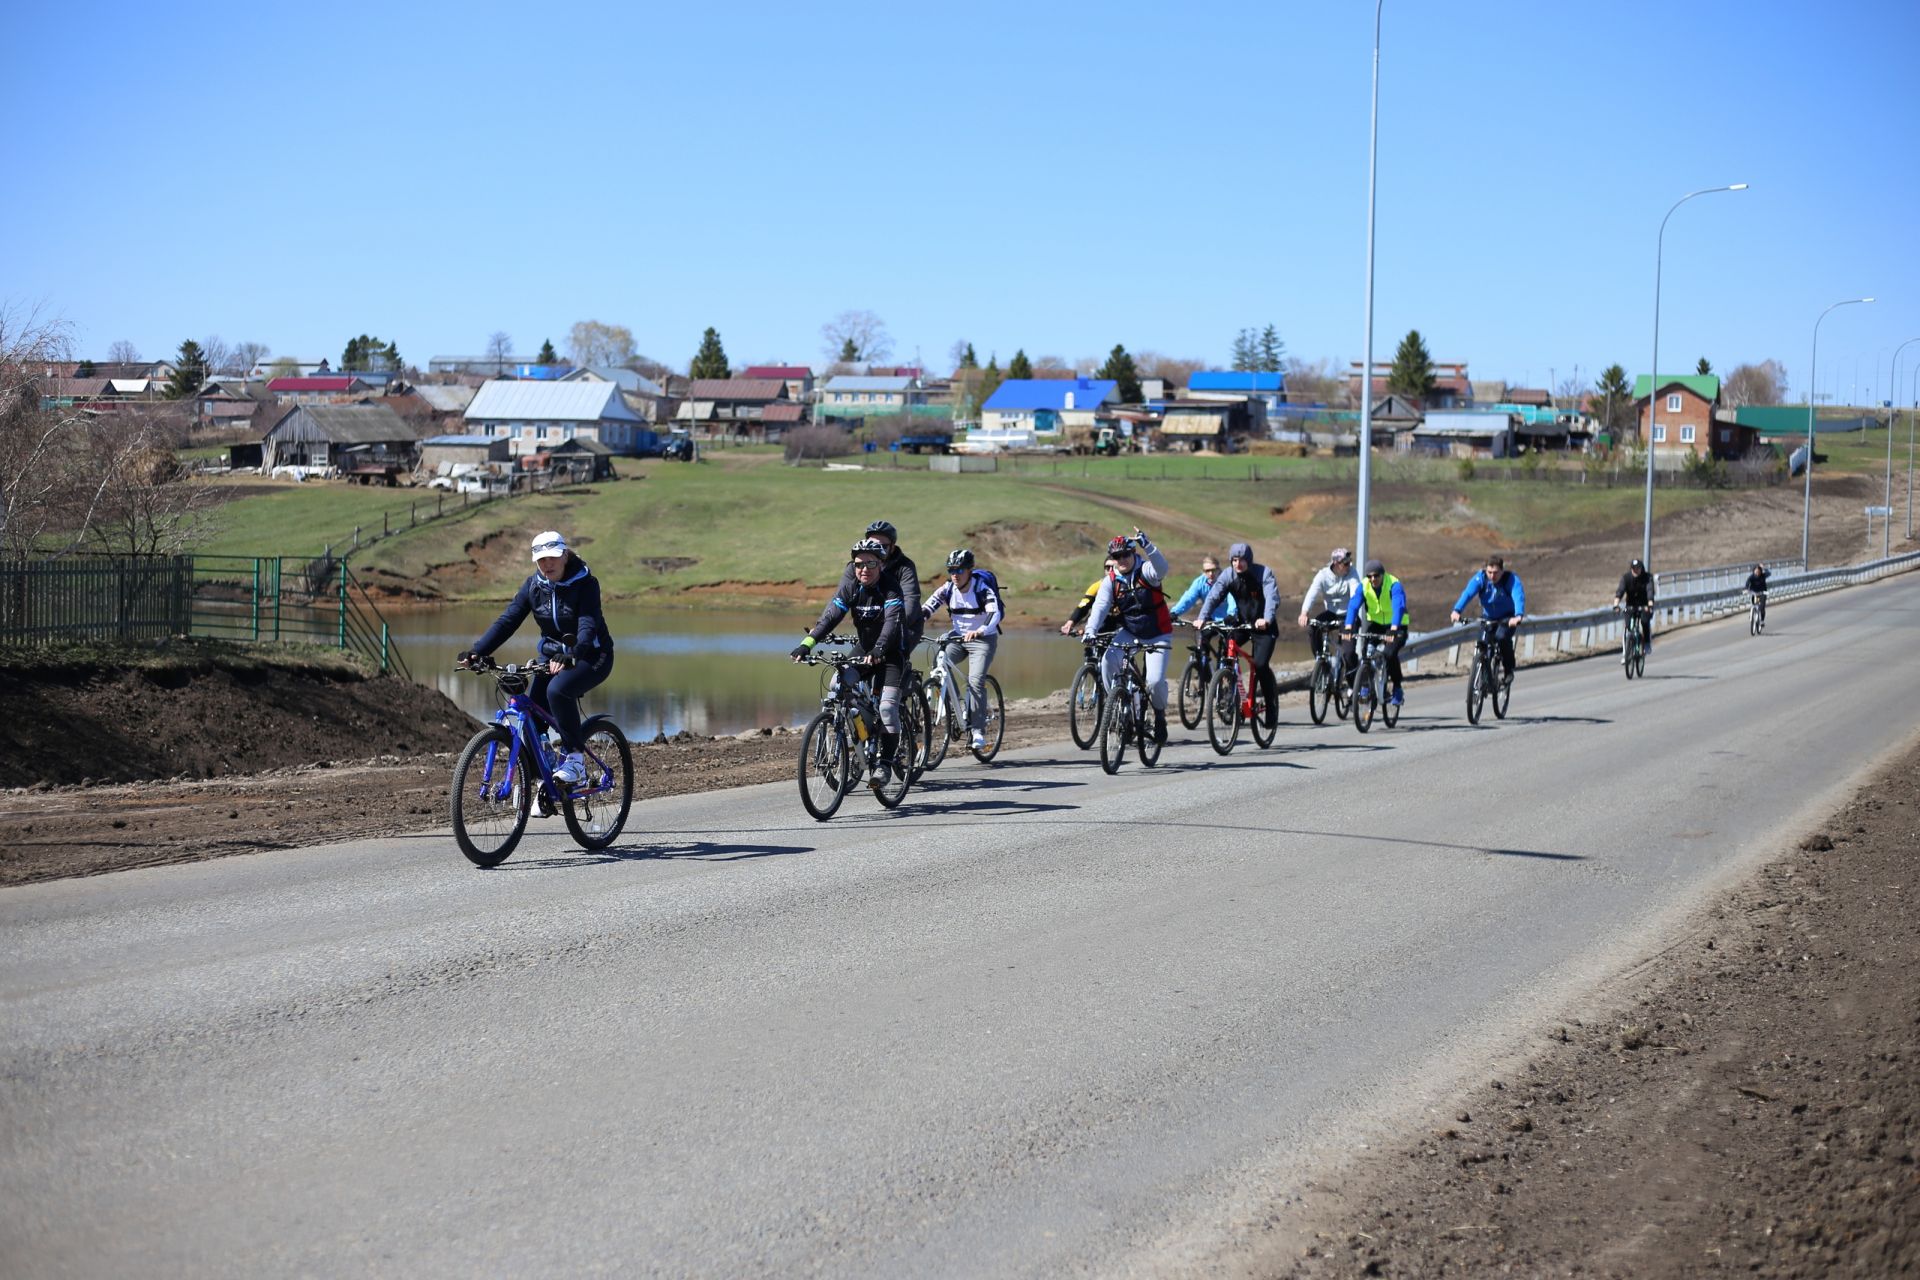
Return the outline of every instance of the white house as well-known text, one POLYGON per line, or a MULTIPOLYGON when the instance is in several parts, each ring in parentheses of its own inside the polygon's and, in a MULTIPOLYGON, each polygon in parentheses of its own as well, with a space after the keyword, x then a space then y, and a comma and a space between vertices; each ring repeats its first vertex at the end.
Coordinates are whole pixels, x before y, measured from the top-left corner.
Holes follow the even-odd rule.
POLYGON ((627 405, 619 386, 614 382, 496 380, 482 384, 465 410, 466 434, 508 437, 514 456, 540 451, 573 439, 597 440, 619 455, 631 453, 640 439, 638 433, 646 427, 643 418, 627 405))

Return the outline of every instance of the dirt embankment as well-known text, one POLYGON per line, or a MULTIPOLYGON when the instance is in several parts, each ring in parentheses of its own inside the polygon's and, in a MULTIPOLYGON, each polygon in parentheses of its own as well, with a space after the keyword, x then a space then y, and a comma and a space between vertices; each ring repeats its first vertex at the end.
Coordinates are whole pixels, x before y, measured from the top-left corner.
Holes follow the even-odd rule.
POLYGON ((0 667, 0 786, 22 787, 248 774, 328 760, 383 755, 401 756, 457 749, 476 728, 471 719, 441 693, 399 678, 375 678, 335 653, 258 653, 218 644, 184 643, 156 652, 92 650, 16 657, 0 667))

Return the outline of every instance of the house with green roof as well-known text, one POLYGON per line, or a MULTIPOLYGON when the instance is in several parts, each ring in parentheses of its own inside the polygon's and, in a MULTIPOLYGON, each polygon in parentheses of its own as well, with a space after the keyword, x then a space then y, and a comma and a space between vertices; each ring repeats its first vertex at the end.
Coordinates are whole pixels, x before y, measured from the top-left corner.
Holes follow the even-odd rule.
POLYGON ((1654 379, 1646 375, 1637 376, 1633 387, 1641 440, 1650 442, 1656 467, 1678 468, 1696 456, 1706 455, 1729 460, 1743 457, 1754 447, 1758 434, 1750 427, 1740 425, 1734 413, 1721 408, 1721 381, 1717 375, 1660 375, 1658 390, 1651 395, 1654 379))

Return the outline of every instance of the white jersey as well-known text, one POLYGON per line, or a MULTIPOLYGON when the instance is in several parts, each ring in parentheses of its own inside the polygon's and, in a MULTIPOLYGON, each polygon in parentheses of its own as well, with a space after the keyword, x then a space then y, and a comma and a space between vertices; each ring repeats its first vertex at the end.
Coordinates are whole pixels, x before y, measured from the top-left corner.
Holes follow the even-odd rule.
POLYGON ((1321 601, 1324 608, 1344 617, 1355 592, 1359 587, 1359 577, 1351 570, 1343 577, 1335 574, 1331 567, 1324 567, 1315 574, 1303 601, 1302 612, 1310 617, 1316 612, 1315 601, 1321 601))

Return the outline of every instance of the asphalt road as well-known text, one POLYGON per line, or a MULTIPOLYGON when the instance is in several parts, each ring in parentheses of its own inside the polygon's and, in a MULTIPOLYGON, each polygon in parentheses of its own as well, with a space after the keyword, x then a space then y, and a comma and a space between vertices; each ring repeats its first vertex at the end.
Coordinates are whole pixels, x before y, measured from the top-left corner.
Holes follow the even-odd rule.
POLYGON ((1286 724, 1274 748, 1219 759, 1197 740, 1110 779, 1070 746, 944 767, 894 815, 859 794, 827 825, 807 820, 791 783, 644 803, 617 850, 581 856, 555 820, 497 872, 474 871, 440 833, 16 888, 0 895, 0 1271, 10 1276, 385 1274, 1159 1274, 1186 1269, 1248 1239, 1319 1167, 1393 1127, 1597 975, 1645 953, 1705 889, 1814 821, 1862 769, 1915 733, 1919 575, 1777 607, 1767 636, 1748 638, 1743 620, 1673 634, 1632 684, 1609 658, 1522 672, 1507 722, 1465 725, 1459 680, 1418 682, 1398 730, 1286 724))

